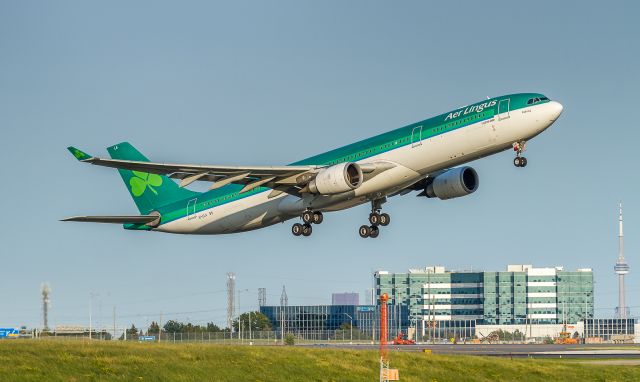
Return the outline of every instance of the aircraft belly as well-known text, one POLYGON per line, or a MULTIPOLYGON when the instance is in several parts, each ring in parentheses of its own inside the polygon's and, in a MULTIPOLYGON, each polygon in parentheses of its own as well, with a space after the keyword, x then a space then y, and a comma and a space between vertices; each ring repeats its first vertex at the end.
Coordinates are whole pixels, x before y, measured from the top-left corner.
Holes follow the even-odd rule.
POLYGON ((277 209, 280 197, 268 199, 269 192, 264 192, 249 197, 213 208, 161 225, 155 231, 186 234, 218 234, 238 232, 261 228, 284 220, 277 209))

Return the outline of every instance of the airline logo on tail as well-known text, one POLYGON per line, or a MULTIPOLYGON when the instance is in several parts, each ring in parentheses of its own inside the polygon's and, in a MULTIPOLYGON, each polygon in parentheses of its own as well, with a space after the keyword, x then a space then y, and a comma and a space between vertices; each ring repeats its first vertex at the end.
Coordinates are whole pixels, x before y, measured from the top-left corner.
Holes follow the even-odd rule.
POLYGON ((163 182, 162 177, 156 174, 152 174, 136 171, 132 171, 134 176, 130 178, 129 183, 131 187, 131 192, 135 197, 139 197, 144 194, 144 193, 147 188, 157 196, 158 192, 152 187, 160 187, 163 182))
POLYGON ((80 150, 73 147, 69 147, 68 150, 79 160, 83 160, 91 158, 92 157, 88 155, 80 150))

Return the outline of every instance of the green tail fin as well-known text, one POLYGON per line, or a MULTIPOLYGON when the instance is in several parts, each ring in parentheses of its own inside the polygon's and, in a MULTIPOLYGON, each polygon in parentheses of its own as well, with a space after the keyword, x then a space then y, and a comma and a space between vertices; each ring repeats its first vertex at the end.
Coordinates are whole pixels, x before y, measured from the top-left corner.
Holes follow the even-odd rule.
MULTIPOLYGON (((198 193, 179 187, 173 180, 166 176, 136 171, 118 169, 118 170, 141 214, 146 214, 162 206, 178 201, 195 197, 198 193)), ((127 141, 107 148, 110 155, 113 159, 129 160, 136 161, 150 161, 127 141)))
POLYGON ((90 155, 72 146, 70 146, 66 149, 72 153, 77 160, 81 161, 86 160, 92 158, 90 155))

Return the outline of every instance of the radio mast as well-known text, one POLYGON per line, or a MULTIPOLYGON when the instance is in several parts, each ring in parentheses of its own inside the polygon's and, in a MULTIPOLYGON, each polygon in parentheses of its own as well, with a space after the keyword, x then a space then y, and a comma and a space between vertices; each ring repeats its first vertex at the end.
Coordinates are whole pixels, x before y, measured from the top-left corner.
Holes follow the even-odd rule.
POLYGON ((261 307, 266 306, 266 288, 258 288, 258 306, 261 307))
POLYGON ((49 295, 51 291, 49 286, 48 283, 43 283, 41 287, 42 295, 42 304, 43 314, 43 331, 49 331, 48 320, 48 312, 50 305, 50 300, 49 295))
POLYGON ((236 274, 230 271, 227 275, 226 290, 227 288, 227 326, 232 333, 233 331, 233 321, 235 313, 234 306, 235 286, 236 274))

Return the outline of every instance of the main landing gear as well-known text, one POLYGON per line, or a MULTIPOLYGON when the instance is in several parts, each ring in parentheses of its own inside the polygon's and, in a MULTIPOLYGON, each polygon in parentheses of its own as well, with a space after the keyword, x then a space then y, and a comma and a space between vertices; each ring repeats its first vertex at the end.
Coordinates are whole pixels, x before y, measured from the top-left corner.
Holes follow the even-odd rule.
POLYGON ((526 141, 522 140, 524 141, 514 142, 513 144, 513 148, 516 153, 516 157, 515 157, 513 162, 516 167, 526 167, 527 163, 527 158, 523 157, 522 153, 525 149, 526 145, 526 141))
POLYGON ((312 224, 321 224, 323 220, 323 215, 321 211, 317 211, 305 210, 301 216, 304 224, 297 223, 293 224, 292 228, 292 232, 294 236, 310 236, 312 233, 312 224))
POLYGON ((385 213, 380 213, 381 209, 381 205, 386 202, 386 198, 385 198, 372 201, 372 210, 369 216, 369 222, 372 226, 362 225, 359 229, 359 235, 363 238, 369 238, 367 237, 376 238, 379 236, 379 226, 387 226, 390 222, 390 218, 389 214, 385 213))

